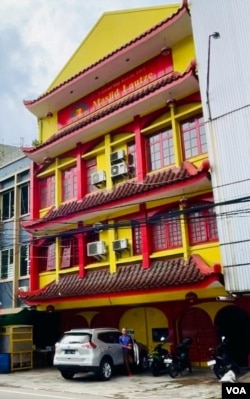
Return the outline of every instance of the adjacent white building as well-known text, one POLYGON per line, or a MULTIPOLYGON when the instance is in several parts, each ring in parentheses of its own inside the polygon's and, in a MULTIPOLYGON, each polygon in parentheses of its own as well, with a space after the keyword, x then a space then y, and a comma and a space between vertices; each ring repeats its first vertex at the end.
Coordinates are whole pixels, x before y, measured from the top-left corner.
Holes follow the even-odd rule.
POLYGON ((250 0, 245 0, 189 0, 195 44, 201 92, 209 142, 209 156, 211 164, 213 190, 218 218, 219 236, 221 244, 226 290, 231 293, 250 293, 250 71, 250 24, 250 0))

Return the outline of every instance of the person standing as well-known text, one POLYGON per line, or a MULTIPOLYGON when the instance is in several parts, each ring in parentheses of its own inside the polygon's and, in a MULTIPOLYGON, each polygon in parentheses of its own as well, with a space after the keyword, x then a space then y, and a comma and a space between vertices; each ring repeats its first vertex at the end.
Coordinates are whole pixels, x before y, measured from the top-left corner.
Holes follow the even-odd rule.
POLYGON ((119 338, 119 343, 121 344, 123 352, 124 365, 125 365, 128 375, 128 376, 132 376, 132 374, 130 368, 130 361, 132 353, 132 340, 130 336, 129 334, 128 336, 127 330, 126 328, 122 328, 122 334, 119 338))

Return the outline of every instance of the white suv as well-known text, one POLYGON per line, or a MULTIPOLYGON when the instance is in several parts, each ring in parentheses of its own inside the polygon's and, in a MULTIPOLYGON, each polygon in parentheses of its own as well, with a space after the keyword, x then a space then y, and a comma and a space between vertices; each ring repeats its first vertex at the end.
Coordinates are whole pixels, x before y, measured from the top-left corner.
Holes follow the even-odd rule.
MULTIPOLYGON (((112 328, 95 328, 93 329, 73 329, 64 333, 62 338, 55 346, 55 354, 53 364, 60 371, 62 376, 66 379, 72 379, 76 373, 83 372, 95 372, 101 380, 109 380, 115 367, 123 365, 123 354, 119 339, 121 333, 118 329, 112 328)), ((136 342, 132 338, 133 344, 133 356, 134 364, 138 366, 143 370, 146 370, 148 366, 147 356, 148 352, 146 346, 136 342)))

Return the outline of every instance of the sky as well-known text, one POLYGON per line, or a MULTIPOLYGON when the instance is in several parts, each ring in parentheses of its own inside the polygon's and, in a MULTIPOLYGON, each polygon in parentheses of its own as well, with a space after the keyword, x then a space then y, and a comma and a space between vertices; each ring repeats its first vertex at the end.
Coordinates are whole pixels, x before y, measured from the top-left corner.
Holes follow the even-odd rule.
POLYGON ((0 144, 11 145, 20 147, 32 145, 32 141, 36 139, 38 133, 36 117, 28 111, 22 101, 35 99, 46 90, 57 75, 104 12, 170 4, 181 4, 180 0, 60 0, 0 0, 0 144))

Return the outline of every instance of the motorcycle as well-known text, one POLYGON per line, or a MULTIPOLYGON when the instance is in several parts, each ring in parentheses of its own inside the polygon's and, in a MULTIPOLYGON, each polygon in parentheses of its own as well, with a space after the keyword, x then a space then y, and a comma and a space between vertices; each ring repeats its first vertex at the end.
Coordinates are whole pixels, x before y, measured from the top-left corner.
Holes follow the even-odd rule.
POLYGON ((169 365, 169 375, 173 378, 177 377, 178 375, 187 370, 191 373, 192 373, 192 369, 190 360, 189 359, 189 346, 193 343, 192 338, 184 338, 182 342, 178 344, 176 352, 172 355, 171 363, 169 365))
POLYGON ((165 361, 170 358, 171 354, 170 353, 167 349, 163 347, 164 345, 167 341, 165 337, 162 337, 160 341, 161 341, 148 356, 148 360, 149 368, 153 376, 159 376, 162 372, 167 372, 169 364, 165 361))
POLYGON ((235 375, 235 376, 240 373, 238 365, 233 361, 229 355, 228 350, 228 342, 226 338, 222 336, 222 342, 215 348, 209 348, 209 359, 207 362, 207 364, 213 371, 218 380, 221 380, 225 375, 227 372, 232 371, 235 375))

